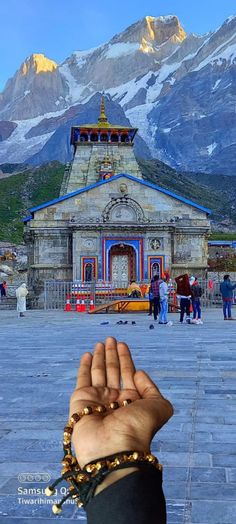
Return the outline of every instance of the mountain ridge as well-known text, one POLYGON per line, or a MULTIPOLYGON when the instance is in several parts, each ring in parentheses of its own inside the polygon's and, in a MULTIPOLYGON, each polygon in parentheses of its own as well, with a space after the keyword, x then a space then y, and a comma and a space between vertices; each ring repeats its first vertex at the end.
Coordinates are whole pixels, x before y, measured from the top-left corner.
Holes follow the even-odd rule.
MULTIPOLYGON (((30 66, 27 74, 21 75, 19 71, 8 82, 0 98, 0 162, 26 162, 33 158, 43 156, 45 161, 52 159, 50 141, 59 128, 53 129, 53 118, 61 119, 61 132, 66 121, 70 121, 75 106, 90 105, 95 94, 103 91, 110 96, 113 102, 119 104, 131 125, 139 128, 139 133, 154 158, 158 158, 178 170, 232 174, 236 171, 236 16, 231 16, 216 30, 204 35, 186 34, 175 14, 161 17, 147 16, 133 24, 107 42, 93 49, 74 52, 59 65, 37 53, 28 58, 30 66), (35 61, 45 67, 45 71, 34 73, 35 61)), ((55 159, 61 160, 57 148, 55 148, 55 159)), ((70 156, 68 151, 63 161, 68 161, 70 156)), ((67 139, 65 136, 63 146, 64 150, 67 139)))

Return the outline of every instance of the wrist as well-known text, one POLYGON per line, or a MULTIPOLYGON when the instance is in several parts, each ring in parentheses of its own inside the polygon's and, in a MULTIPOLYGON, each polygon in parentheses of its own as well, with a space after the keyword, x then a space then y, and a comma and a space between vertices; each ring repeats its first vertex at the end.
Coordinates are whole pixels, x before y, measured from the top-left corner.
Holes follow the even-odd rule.
POLYGON ((131 466, 130 468, 122 469, 115 471, 111 472, 104 480, 101 484, 98 485, 95 491, 94 496, 98 495, 100 493, 111 485, 123 478, 131 474, 132 473, 136 472, 140 469, 137 467, 131 466))

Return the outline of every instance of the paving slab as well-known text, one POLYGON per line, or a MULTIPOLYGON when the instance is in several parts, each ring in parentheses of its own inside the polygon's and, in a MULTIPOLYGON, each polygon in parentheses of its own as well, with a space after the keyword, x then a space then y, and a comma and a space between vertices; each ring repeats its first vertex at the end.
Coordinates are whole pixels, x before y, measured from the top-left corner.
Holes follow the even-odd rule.
POLYGON ((236 443, 236 322, 224 323, 220 309, 204 310, 204 325, 178 324, 178 314, 170 314, 173 326, 160 326, 144 314, 106 315, 84 315, 59 311, 27 311, 26 317, 19 319, 14 311, 0 311, 0 500, 0 522, 8 524, 48 524, 52 522, 86 521, 85 513, 68 503, 59 518, 51 513, 51 502, 43 493, 50 475, 53 480, 60 472, 61 444, 62 430, 67 417, 69 399, 75 383, 77 369, 82 352, 92 349, 95 343, 111 335, 127 342, 130 346, 137 368, 144 368, 174 405, 175 415, 167 425, 155 436, 152 449, 164 466, 164 488, 167 500, 168 524, 235 524, 236 506, 236 457, 235 453, 236 443), (126 318, 128 325, 116 325, 117 321, 126 318), (155 326, 154 331, 148 328, 152 322, 155 326), (36 495, 29 489, 37 489, 36 495), (136 321, 136 325, 131 324, 132 319, 136 321), (101 325, 105 320, 110 324, 101 325))

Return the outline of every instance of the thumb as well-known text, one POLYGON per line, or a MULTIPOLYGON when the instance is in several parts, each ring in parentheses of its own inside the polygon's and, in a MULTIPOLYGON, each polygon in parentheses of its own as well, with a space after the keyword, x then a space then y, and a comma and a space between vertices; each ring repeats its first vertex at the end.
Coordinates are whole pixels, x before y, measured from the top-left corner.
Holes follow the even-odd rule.
POLYGON ((134 382, 137 390, 141 398, 146 399, 163 399, 163 397, 161 393, 155 384, 150 378, 148 374, 144 371, 142 370, 138 370, 134 375, 134 382))
POLYGON ((134 382, 141 399, 150 400, 154 401, 152 405, 153 414, 156 413, 158 420, 160 424, 160 427, 171 418, 174 412, 172 404, 165 398, 146 372, 140 370, 135 373, 134 378, 134 382))

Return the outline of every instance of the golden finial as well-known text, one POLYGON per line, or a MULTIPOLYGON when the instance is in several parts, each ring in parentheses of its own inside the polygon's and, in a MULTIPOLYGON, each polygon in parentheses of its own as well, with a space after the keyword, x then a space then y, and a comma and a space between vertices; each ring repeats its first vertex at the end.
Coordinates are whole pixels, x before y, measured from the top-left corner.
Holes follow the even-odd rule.
POLYGON ((100 114, 98 120, 98 124, 101 126, 108 126, 109 124, 105 111, 105 102, 103 94, 101 98, 100 110, 100 114))

